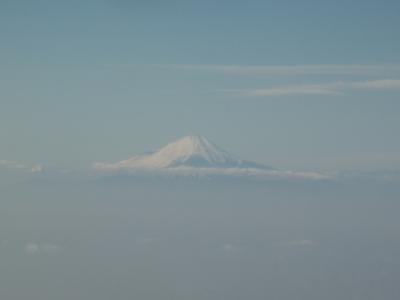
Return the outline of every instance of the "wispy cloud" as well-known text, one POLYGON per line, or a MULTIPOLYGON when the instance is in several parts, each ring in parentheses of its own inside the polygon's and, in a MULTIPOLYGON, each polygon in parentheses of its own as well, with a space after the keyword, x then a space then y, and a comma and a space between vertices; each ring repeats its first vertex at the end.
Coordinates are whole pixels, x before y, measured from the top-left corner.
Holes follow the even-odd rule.
POLYGON ((350 91, 361 90, 400 90, 400 71, 400 64, 384 65, 386 64, 378 65, 334 64, 298 65, 202 65, 180 64, 168 64, 164 65, 152 65, 152 67, 197 72, 208 72, 229 75, 254 76, 261 77, 278 77, 282 78, 294 76, 319 76, 326 75, 336 77, 336 81, 324 83, 294 84, 287 84, 256 88, 230 89, 223 89, 222 91, 243 96, 252 97, 266 97, 279 96, 302 95, 340 95, 350 91), (358 80, 347 81, 342 78, 345 76, 356 76, 358 80), (359 80, 366 77, 366 76, 378 78, 373 80, 359 80))
POLYGON ((34 164, 30 165, 15 161, 4 160, 0 160, 0 168, 13 169, 20 170, 26 172, 35 173, 39 173, 44 171, 44 166, 41 164, 34 164))
POLYGON ((379 80, 373 80, 357 82, 352 83, 352 88, 359 89, 377 89, 396 90, 400 90, 400 79, 383 79, 379 80))
POLYGON ((34 243, 28 243, 25 248, 26 253, 29 255, 34 255, 40 252, 40 248, 38 244, 34 243))
POLYGON ((253 97, 289 96, 294 95, 339 95, 350 91, 365 90, 373 91, 371 90, 388 91, 400 91, 400 79, 382 79, 378 80, 358 81, 342 82, 344 81, 319 84, 289 85, 274 86, 266 88, 246 89, 224 89, 223 91, 242 96, 253 97))
POLYGON ((400 183, 400 170, 396 169, 391 170, 366 171, 355 170, 351 171, 343 171, 337 172, 332 175, 341 180, 351 180, 376 181, 390 183, 400 183))
POLYGON ((384 76, 388 76, 392 74, 398 74, 400 71, 400 65, 363 65, 345 64, 339 65, 329 64, 307 65, 191 65, 170 64, 166 65, 152 65, 156 67, 182 70, 221 73, 235 75, 258 76, 290 76, 313 75, 363 75, 384 76))
POLYGON ((329 85, 288 85, 286 86, 280 86, 268 88, 252 89, 227 89, 223 90, 223 91, 243 96, 254 97, 284 96, 297 95, 331 95, 340 94, 336 87, 329 85))
POLYGON ((223 251, 227 253, 236 253, 240 251, 241 247, 240 248, 238 244, 227 243, 224 243, 222 246, 223 251))
POLYGON ((58 245, 50 243, 39 244, 39 243, 30 242, 26 244, 25 249, 26 254, 30 255, 47 254, 54 254, 58 253, 62 251, 62 247, 58 245))
POLYGON ((319 243, 318 242, 313 240, 304 239, 302 240, 296 240, 290 241, 286 244, 289 246, 294 247, 315 247, 319 245, 319 243))

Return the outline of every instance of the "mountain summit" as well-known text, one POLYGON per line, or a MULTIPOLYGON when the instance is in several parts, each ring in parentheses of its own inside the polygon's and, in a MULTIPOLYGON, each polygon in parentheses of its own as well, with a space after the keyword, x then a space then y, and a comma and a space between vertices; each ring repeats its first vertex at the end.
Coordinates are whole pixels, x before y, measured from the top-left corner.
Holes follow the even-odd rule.
POLYGON ((252 162, 242 160, 220 148, 201 135, 189 135, 167 145, 156 151, 146 154, 134 156, 131 158, 112 164, 96 164, 97 168, 113 170, 151 170, 182 167, 199 168, 254 168, 271 169, 271 168, 252 162))

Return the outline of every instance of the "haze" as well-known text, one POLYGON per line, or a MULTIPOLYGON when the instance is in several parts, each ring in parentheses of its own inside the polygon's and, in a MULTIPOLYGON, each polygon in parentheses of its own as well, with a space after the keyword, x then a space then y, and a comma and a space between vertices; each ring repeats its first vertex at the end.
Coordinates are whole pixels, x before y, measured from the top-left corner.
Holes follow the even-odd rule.
POLYGON ((222 300, 276 300, 399 299, 400 261, 400 154, 400 38, 400 2, 395 0, 279 1, 260 0, 232 1, 36 0, 0 0, 0 300, 125 300, 222 300))

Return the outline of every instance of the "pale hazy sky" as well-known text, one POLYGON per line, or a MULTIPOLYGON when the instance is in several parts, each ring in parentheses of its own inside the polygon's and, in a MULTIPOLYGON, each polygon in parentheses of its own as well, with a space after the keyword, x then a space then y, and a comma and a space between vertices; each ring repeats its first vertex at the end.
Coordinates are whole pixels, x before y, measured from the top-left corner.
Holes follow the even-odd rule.
POLYGON ((142 300, 289 299, 309 300, 366 299, 395 300, 399 298, 400 200, 400 0, 278 0, 177 0, 0 0, 0 300, 138 299, 142 300), (271 177, 235 176, 222 176, 218 173, 191 173, 187 176, 165 176, 161 173, 106 174, 86 172, 94 162, 116 162, 192 133, 200 134, 237 156, 291 171, 271 171, 271 177))
POLYGON ((199 133, 239 156, 276 166, 310 169, 398 169, 400 165, 400 141, 398 137, 400 126, 400 76, 399 1, 260 1, 130 1, 126 0, 80 1, 16 1, 0 0, 0 159, 72 167, 88 166, 95 161, 115 161, 159 146, 187 134, 199 133))

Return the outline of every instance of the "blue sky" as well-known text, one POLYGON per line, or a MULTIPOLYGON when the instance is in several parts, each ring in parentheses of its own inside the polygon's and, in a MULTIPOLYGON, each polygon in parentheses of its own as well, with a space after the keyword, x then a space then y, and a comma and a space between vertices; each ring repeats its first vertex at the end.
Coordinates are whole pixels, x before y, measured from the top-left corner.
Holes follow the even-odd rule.
POLYGON ((278 166, 305 169, 398 169, 400 165, 399 116, 400 76, 399 1, 177 1, 147 1, 109 0, 99 1, 2 1, 0 12, 0 159, 35 162, 74 168, 88 166, 95 161, 115 161, 159 146, 187 134, 200 133, 239 156, 278 166))

